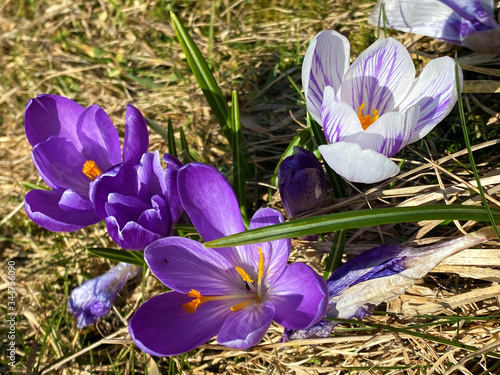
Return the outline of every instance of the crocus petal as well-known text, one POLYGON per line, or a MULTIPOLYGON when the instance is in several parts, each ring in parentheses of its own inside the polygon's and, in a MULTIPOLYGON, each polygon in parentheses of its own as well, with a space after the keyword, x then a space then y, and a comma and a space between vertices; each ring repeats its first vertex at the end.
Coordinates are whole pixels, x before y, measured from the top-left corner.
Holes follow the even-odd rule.
MULTIPOLYGON (((287 264, 291 247, 291 239, 288 238, 269 242, 251 245, 246 247, 248 253, 249 265, 256 267, 259 263, 259 252, 255 251, 260 246, 264 259, 266 284, 271 285, 278 278, 280 277, 287 264)), ((276 210, 268 208, 261 208, 255 213, 250 222, 249 229, 259 228, 284 222, 283 216, 276 210)))
POLYGON ((321 108, 321 115, 324 133, 329 143, 334 143, 342 140, 347 137, 363 132, 363 130, 358 115, 351 106, 343 102, 336 101, 332 89, 328 86, 325 90, 323 104, 321 108))
POLYGON ((174 156, 169 154, 163 154, 163 160, 166 164, 164 175, 165 184, 166 190, 164 191, 165 199, 169 203, 170 207, 170 212, 173 224, 175 224, 185 209, 182 206, 178 192, 177 183, 177 177, 179 169, 184 165, 174 156))
POLYGON ((105 220, 108 233, 115 243, 124 249, 131 250, 144 250, 146 246, 163 237, 159 234, 151 231, 145 228, 136 222, 130 221, 121 227, 118 222, 115 216, 108 216, 105 220))
POLYGON ((105 208, 108 201, 108 197, 113 193, 121 194, 123 196, 137 196, 138 187, 136 182, 137 178, 137 166, 132 164, 120 164, 99 175, 91 185, 89 194, 91 200, 94 205, 97 215, 104 219, 109 215, 105 208))
POLYGON ((146 153, 142 155, 139 166, 137 170, 137 181, 139 188, 138 197, 143 200, 149 200, 151 197, 151 191, 163 193, 166 189, 165 180, 163 179, 164 171, 161 164, 158 151, 151 153, 146 153))
POLYGON ((179 237, 169 237, 160 239, 154 242, 145 249, 144 255, 149 267, 158 279, 173 290, 187 294, 192 288, 198 291, 203 295, 223 295, 232 293, 235 281, 241 281, 241 285, 244 290, 242 279, 235 271, 233 265, 215 251, 204 247, 198 242, 190 239, 179 237))
POLYGON ((269 301, 263 304, 255 304, 236 312, 232 313, 223 324, 217 336, 217 341, 221 344, 232 348, 245 349, 255 345, 261 341, 271 324, 275 313, 274 305, 269 301))
POLYGON ((320 33, 314 37, 309 46, 305 55, 302 70, 302 83, 307 101, 307 109, 315 120, 321 124, 321 118, 320 109, 323 102, 323 94, 324 90, 327 86, 331 86, 336 93, 339 90, 344 74, 349 66, 350 46, 349 41, 344 36, 333 30, 327 30, 320 33))
POLYGON ((409 142, 419 119, 420 110, 418 106, 414 105, 408 109, 405 113, 391 112, 382 115, 375 123, 371 125, 363 132, 352 137, 348 137, 344 140, 347 142, 357 143, 363 150, 371 149, 388 157, 392 157, 409 142))
POLYGON ((78 194, 69 190, 63 192, 59 191, 31 190, 26 194, 25 201, 25 208, 27 214, 33 222, 46 229, 56 232, 68 232, 75 231, 96 223, 101 219, 95 214, 90 201, 82 199, 78 194))
POLYGON ((83 196, 88 196, 90 179, 81 171, 86 161, 71 142, 64 138, 53 136, 47 140, 36 145, 32 152, 32 159, 39 173, 46 183, 53 189, 59 189, 61 190, 72 189, 83 196))
POLYGON ((319 149, 326 163, 340 175, 349 181, 353 182, 370 183, 376 183, 396 175, 399 171, 399 167, 384 155, 370 149, 362 150, 358 144, 345 142, 338 142, 333 144, 319 146, 319 149))
POLYGON ((328 291, 326 283, 317 273, 308 266, 302 263, 295 263, 288 266, 269 292, 269 299, 274 304, 276 312, 274 318, 276 322, 290 329, 304 329, 309 327, 317 322, 323 317, 326 311, 328 298, 328 291))
POLYGON ((500 54, 500 28, 494 28, 496 29, 487 30, 473 33, 467 36, 463 39, 462 45, 476 52, 487 54, 500 54))
POLYGON ((91 105, 83 111, 78 120, 77 125, 77 133, 82 145, 82 155, 88 160, 94 161, 102 172, 121 162, 121 157, 120 142, 117 130, 104 110, 96 105, 91 105))
POLYGON ((25 112, 25 129, 28 140, 32 146, 47 140, 50 136, 59 136, 67 139, 74 143, 78 150, 82 149, 76 133, 76 124, 81 113, 85 109, 77 103, 67 98, 56 95, 51 95, 45 94, 29 100, 25 112))
POLYGON ((129 325, 129 331, 132 339, 141 350, 154 356, 172 356, 186 352, 203 344, 216 335, 226 318, 225 314, 220 314, 218 304, 214 302, 201 304, 195 313, 188 313, 182 308, 183 304, 190 302, 192 298, 184 294, 169 292, 154 297, 142 304, 131 318, 129 325))
POLYGON ((245 230, 238 204, 234 191, 224 177, 213 167, 205 164, 197 163, 191 163, 186 165, 179 170, 177 182, 179 195, 184 208, 198 232, 205 241, 211 241, 229 235, 241 232, 245 230))
MULTIPOLYGON (((425 67, 411 89, 409 94, 403 101, 400 106, 400 111, 404 112, 410 107, 416 105, 420 106, 420 116, 409 142, 410 143, 414 142, 428 134, 452 109, 457 100, 457 94, 455 74, 455 63, 450 57, 443 57, 430 61, 425 67)), ((462 87, 462 71, 458 67, 460 82, 462 87)))
POLYGON ((145 202, 133 196, 128 196, 117 193, 109 193, 108 200, 105 205, 106 213, 106 217, 111 216, 116 217, 120 226, 123 227, 127 222, 132 221, 136 221, 144 211, 151 207, 145 202))
POLYGON ((146 121, 141 112, 135 107, 129 104, 128 103, 126 111, 125 120, 126 127, 123 148, 123 162, 139 163, 143 154, 148 151, 149 143, 149 135, 146 121))
POLYGON ((412 60, 404 45, 392 38, 378 40, 359 55, 345 74, 342 84, 340 93, 342 101, 350 105, 356 111, 365 103, 362 114, 372 114, 376 109, 380 115, 393 110, 406 95, 414 80, 415 70, 412 60))

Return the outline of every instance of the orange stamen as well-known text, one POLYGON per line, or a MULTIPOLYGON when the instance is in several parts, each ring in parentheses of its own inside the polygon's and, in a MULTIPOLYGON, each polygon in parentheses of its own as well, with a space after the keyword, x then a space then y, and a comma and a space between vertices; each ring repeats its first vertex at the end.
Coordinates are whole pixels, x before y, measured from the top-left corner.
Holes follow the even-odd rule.
POLYGON ((86 161, 82 169, 82 172, 93 181, 102 173, 100 169, 99 169, 94 161, 90 160, 86 161))
POLYGON ((264 271, 264 256, 261 248, 260 246, 258 247, 259 253, 259 257, 258 276, 258 284, 261 284, 261 281, 263 277, 264 271))
POLYGON ((246 271, 239 267, 237 267, 235 268, 241 277, 242 277, 243 281, 253 283, 253 281, 246 271))
POLYGON ((362 103, 359 109, 358 113, 358 117, 362 126, 363 130, 365 130, 371 125, 379 118, 377 109, 373 109, 373 117, 368 114, 364 116, 362 115, 362 111, 366 103, 362 103))

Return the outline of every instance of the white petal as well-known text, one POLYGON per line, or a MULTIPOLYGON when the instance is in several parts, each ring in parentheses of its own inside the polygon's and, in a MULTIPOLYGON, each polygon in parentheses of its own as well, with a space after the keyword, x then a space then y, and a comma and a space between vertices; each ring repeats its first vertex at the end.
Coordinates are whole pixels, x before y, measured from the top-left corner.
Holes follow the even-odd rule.
POLYGON ((325 135, 329 143, 334 143, 342 140, 347 136, 364 132, 358 116, 348 104, 342 102, 336 101, 334 91, 329 85, 325 90, 323 104, 321 108, 321 118, 325 135))
MULTIPOLYGON (((414 142, 428 134, 452 109, 457 100, 457 95, 455 73, 455 63, 450 57, 442 57, 429 62, 413 85, 408 96, 403 101, 400 105, 399 111, 403 112, 411 106, 418 105, 420 108, 420 116, 409 143, 414 142)), ((459 67, 460 81, 461 87, 463 82, 461 69, 459 67)))
POLYGON ((341 100, 352 106, 356 113, 362 104, 365 103, 362 114, 372 114, 375 108, 380 115, 392 111, 407 94, 415 78, 415 70, 412 59, 404 46, 393 38, 380 39, 362 53, 349 68, 344 76, 340 92, 341 100))
POLYGON ((308 48, 303 62, 302 73, 302 82, 307 103, 307 109, 315 120, 321 124, 321 119, 320 110, 323 100, 323 92, 326 86, 332 86, 336 92, 339 90, 343 75, 349 66, 350 45, 348 40, 344 36, 333 30, 326 30, 315 36, 308 48))
MULTIPOLYGON (((452 42, 459 43, 461 39, 458 30, 450 26, 455 22, 460 24, 461 19, 452 9, 436 0, 383 0, 386 18, 386 27, 407 32, 416 33, 436 38, 445 39, 452 42)), ((378 24, 381 2, 379 2, 372 12, 369 19, 374 25, 378 24)), ((382 26, 383 22, 381 17, 380 26, 382 26)))
POLYGON ((345 141, 359 144, 362 149, 371 149, 388 157, 392 157, 407 144, 408 144, 418 120, 420 111, 418 106, 412 106, 405 113, 391 112, 385 114, 363 132, 353 137, 346 137, 345 141))
POLYGON ((398 166, 387 157, 371 149, 363 150, 358 144, 345 142, 339 142, 332 144, 319 146, 319 150, 327 164, 341 176, 351 182, 372 183, 376 183, 396 175, 399 171, 398 166))

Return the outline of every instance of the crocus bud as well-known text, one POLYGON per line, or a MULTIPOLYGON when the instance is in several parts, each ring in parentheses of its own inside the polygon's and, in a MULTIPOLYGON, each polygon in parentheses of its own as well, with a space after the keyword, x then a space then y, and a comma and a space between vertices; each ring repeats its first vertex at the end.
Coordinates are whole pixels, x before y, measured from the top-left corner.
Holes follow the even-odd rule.
MULTIPOLYGON (((421 248, 403 247, 392 245, 382 245, 368 250, 348 261, 336 270, 327 282, 329 293, 329 300, 326 317, 333 318, 349 319, 354 318, 361 319, 371 314, 374 307, 383 302, 387 302, 399 296, 446 258, 470 247, 479 244, 497 236, 491 227, 462 237, 421 248)), ((313 337, 325 337, 329 336, 334 326, 341 323, 332 320, 322 320, 309 329, 297 331, 285 331, 283 341, 313 337)))
POLYGON ((285 210, 289 218, 293 217, 299 214, 318 209, 328 204, 326 177, 321 164, 313 153, 303 148, 295 146, 294 149, 295 154, 284 159, 280 165, 278 172, 278 187, 285 210))
POLYGON ((138 274, 142 267, 125 263, 120 263, 99 277, 96 277, 84 283, 73 290, 69 299, 68 304, 69 312, 73 314, 77 321, 77 327, 81 329, 93 324, 100 316, 104 316, 109 311, 116 296, 121 290, 128 279, 138 274))

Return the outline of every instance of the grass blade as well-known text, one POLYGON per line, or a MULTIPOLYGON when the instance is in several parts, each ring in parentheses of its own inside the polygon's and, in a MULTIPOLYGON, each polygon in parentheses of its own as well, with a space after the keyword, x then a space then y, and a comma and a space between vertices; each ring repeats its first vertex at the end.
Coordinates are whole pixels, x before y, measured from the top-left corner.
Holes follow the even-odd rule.
POLYGON ((218 119, 221 127, 230 145, 232 146, 232 138, 230 122, 230 110, 226 100, 215 79, 211 71, 196 44, 187 31, 180 22, 174 13, 171 13, 172 24, 178 39, 185 54, 188 63, 195 77, 211 108, 215 115, 218 119))
POLYGON ((463 131, 464 137, 469 159, 471 164, 471 168, 473 172, 481 198, 484 207, 487 213, 490 222, 493 226, 493 227, 500 241, 500 233, 497 228, 495 224, 495 220, 492 213, 485 196, 480 179, 476 166, 471 148, 468 132, 466 124, 465 115, 461 95, 461 91, 459 73, 459 67, 458 62, 455 61, 455 74, 458 98, 457 102, 459 110, 461 125, 463 131))
POLYGON ((243 220, 248 225, 248 218, 246 210, 246 170, 245 166, 246 164, 244 154, 244 142, 241 130, 240 114, 239 109, 238 96, 236 91, 232 91, 231 119, 233 140, 232 146, 233 156, 233 185, 238 201, 243 220))
MULTIPOLYGON (((249 230, 205 243, 205 247, 224 247, 263 242, 280 239, 310 235, 342 230, 379 225, 421 221, 422 220, 465 220, 488 221, 489 218, 483 207, 456 205, 445 206, 441 205, 431 205, 427 206, 407 207, 396 207, 351 211, 300 219, 265 227, 249 230)), ((495 219, 500 221, 500 210, 494 209, 492 213, 495 219)))
POLYGON ((177 157, 177 151, 176 147, 175 140, 172 123, 170 118, 169 117, 168 122, 167 133, 169 154, 173 155, 173 156, 177 157))
POLYGON ((138 251, 130 251, 117 249, 103 248, 87 248, 87 251, 92 254, 101 257, 115 261, 127 263, 136 265, 141 266, 146 265, 143 257, 143 253, 138 251))

